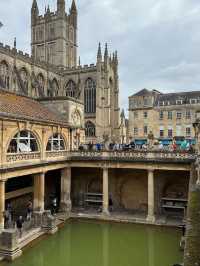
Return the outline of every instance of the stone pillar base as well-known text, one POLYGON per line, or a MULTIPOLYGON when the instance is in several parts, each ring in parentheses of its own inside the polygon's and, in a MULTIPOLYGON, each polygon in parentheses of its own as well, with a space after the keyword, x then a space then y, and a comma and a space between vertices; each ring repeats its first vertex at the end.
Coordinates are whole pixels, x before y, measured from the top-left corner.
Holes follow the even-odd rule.
POLYGON ((156 219, 155 216, 148 215, 146 219, 146 221, 151 223, 155 223, 156 219))
POLYGON ((11 250, 0 249, 0 257, 1 255, 4 259, 5 260, 9 262, 12 262, 13 261, 22 255, 22 249, 21 251, 18 247, 17 249, 10 251, 11 250))
POLYGON ((17 233, 15 229, 11 229, 13 230, 4 230, 1 235, 0 240, 0 255, 4 257, 4 259, 8 261, 12 261, 16 259, 17 258, 22 255, 22 249, 21 251, 18 245, 17 237, 17 233))
POLYGON ((57 232, 58 230, 57 226, 56 225, 56 218, 53 216, 52 216, 50 211, 46 211, 43 213, 42 224, 42 228, 47 231, 48 234, 53 234, 57 232))
POLYGON ((110 214, 109 210, 103 210, 102 213, 103 216, 110 216, 110 214))
POLYGON ((72 208, 71 200, 69 200, 65 202, 61 202, 60 205, 60 212, 67 212, 67 213, 71 212, 71 206, 72 208))

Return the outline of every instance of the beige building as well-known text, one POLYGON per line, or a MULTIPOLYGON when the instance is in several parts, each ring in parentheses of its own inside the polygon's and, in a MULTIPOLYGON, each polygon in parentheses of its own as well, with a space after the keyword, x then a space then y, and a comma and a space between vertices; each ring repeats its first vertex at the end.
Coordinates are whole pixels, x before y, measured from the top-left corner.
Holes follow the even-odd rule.
MULTIPOLYGON (((13 48, 0 43, 0 87, 6 90, 25 95, 38 100, 65 118, 68 123, 72 123, 79 127, 85 128, 86 137, 87 141, 102 141, 106 137, 112 140, 119 140, 119 127, 120 123, 118 99, 119 95, 118 70, 118 58, 116 51, 111 56, 106 45, 103 57, 100 43, 97 54, 97 60, 95 64, 80 66, 80 59, 77 64, 78 45, 77 34, 77 28, 78 12, 74 0, 68 13, 65 12, 65 0, 57 0, 57 9, 54 13, 48 7, 44 15, 40 14, 36 0, 33 0, 31 12, 31 44, 32 52, 31 56, 16 49, 16 39, 13 48)), ((79 133, 77 133, 77 139, 79 139, 79 133)))
POLYGON ((163 141, 163 144, 168 144, 174 137, 178 140, 184 137, 194 143, 194 130, 192 125, 195 119, 195 114, 200 108, 200 91, 192 92, 172 93, 164 94, 156 90, 151 90, 144 89, 129 97, 129 138, 134 139, 139 143, 143 143, 147 140, 149 132, 152 132, 155 138, 163 141))

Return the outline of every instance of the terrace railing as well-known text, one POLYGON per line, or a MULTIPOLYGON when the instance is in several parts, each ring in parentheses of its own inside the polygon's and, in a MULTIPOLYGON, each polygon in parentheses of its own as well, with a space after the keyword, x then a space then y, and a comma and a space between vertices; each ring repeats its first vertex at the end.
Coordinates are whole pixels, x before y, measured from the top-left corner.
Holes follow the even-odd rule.
POLYGON ((184 151, 178 151, 174 152, 168 151, 152 150, 133 150, 131 151, 79 151, 72 151, 70 154, 70 158, 73 160, 77 159, 88 160, 129 160, 127 161, 140 160, 145 161, 154 160, 158 161, 163 160, 171 160, 178 161, 193 160, 196 158, 196 154, 184 151))
POLYGON ((6 161, 9 163, 13 163, 21 161, 25 161, 32 160, 40 159, 41 157, 41 153, 39 152, 30 152, 32 153, 28 152, 30 153, 15 153, 7 154, 6 157, 6 161))

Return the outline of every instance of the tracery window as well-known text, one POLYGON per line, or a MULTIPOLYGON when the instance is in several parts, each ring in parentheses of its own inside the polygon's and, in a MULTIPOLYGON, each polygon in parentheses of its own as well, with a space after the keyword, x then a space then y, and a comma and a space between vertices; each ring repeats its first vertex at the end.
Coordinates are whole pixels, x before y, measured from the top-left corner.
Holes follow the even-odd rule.
POLYGON ((9 89, 10 78, 9 75, 9 69, 7 63, 4 61, 2 61, 0 65, 0 80, 1 78, 0 83, 1 81, 2 85, 5 89, 9 89))
POLYGON ((85 85, 84 96, 85 109, 85 113, 96 113, 96 85, 94 81, 90 78, 89 77, 86 81, 85 85))
POLYGON ((94 124, 90 121, 88 121, 87 123, 86 121, 85 128, 85 133, 86 137, 95 137, 96 133, 96 129, 94 124))
POLYGON ((74 81, 72 80, 70 80, 67 84, 65 88, 65 92, 66 96, 68 96, 74 98, 76 97, 76 85, 74 81))
POLYGON ((59 88, 57 80, 54 78, 52 82, 52 86, 53 94, 54 96, 58 96, 59 92, 59 88))
POLYGON ((61 151, 65 150, 65 145, 64 140, 61 134, 52 134, 54 135, 50 137, 47 144, 46 150, 49 151, 61 151))
POLYGON ((20 76, 24 87, 25 91, 28 92, 28 86, 29 82, 28 78, 28 74, 25 68, 22 68, 20 72, 20 76))
POLYGON ((39 88, 44 94, 44 91, 45 81, 43 75, 40 73, 37 78, 38 82, 40 88, 39 88))
POLYGON ((33 134, 32 132, 24 130, 25 131, 19 131, 14 137, 11 141, 8 148, 7 153, 27 153, 34 152, 38 151, 38 145, 37 140, 33 134))

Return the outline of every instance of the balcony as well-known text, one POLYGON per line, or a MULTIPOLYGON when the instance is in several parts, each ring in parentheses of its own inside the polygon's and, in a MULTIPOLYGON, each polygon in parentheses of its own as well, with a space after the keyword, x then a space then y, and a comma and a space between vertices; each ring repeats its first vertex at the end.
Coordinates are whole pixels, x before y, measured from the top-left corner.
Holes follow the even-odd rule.
POLYGON ((191 153, 184 151, 171 152, 171 151, 149 150, 134 150, 132 151, 80 151, 72 151, 70 154, 70 158, 72 161, 81 160, 88 160, 92 161, 96 160, 117 161, 147 161, 158 162, 162 161, 169 162, 173 162, 175 163, 180 162, 184 163, 185 162, 189 162, 194 161, 196 157, 196 153, 191 153))
POLYGON ((68 151, 50 151, 46 152, 46 157, 47 159, 50 158, 62 157, 66 157, 70 154, 69 153, 68 151))
POLYGON ((23 161, 34 160, 39 160, 41 157, 41 153, 39 152, 30 152, 28 153, 15 153, 7 154, 6 157, 6 162, 9 163, 15 163, 23 161))

